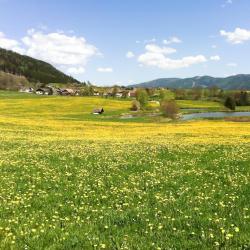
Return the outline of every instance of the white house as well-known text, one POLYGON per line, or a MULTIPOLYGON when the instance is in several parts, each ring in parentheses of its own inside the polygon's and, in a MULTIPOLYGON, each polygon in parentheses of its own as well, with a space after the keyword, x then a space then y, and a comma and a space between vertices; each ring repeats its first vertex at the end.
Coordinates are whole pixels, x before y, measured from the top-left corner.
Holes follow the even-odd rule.
POLYGON ((33 93, 34 89, 30 87, 28 88, 23 88, 19 90, 19 92, 26 93, 33 93))

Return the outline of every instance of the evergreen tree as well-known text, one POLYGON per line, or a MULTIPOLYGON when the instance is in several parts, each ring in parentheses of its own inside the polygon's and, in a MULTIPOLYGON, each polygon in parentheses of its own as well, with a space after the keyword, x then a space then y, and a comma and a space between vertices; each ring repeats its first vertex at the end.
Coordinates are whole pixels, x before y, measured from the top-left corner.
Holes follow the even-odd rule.
POLYGON ((45 62, 26 56, 21 55, 17 53, 0 48, 0 71, 20 76, 25 76, 30 82, 57 83, 80 83, 76 79, 61 72, 51 65, 45 62))
POLYGON ((248 94, 246 91, 241 91, 239 98, 239 105, 241 106, 245 106, 249 105, 248 94))
POLYGON ((236 104, 235 103, 235 99, 233 97, 229 96, 226 98, 224 105, 226 105, 224 106, 231 110, 235 110, 236 104))

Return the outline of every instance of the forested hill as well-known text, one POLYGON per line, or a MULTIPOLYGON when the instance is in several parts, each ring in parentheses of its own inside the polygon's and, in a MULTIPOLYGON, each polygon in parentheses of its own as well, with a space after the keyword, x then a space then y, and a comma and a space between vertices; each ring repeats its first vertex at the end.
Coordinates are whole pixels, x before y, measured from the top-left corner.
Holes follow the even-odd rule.
POLYGON ((135 87, 150 87, 148 88, 157 87, 180 88, 192 88, 197 87, 208 88, 214 86, 216 86, 223 89, 250 89, 250 75, 248 74, 238 74, 240 75, 235 75, 223 78, 207 76, 199 76, 188 78, 163 78, 150 81, 142 83, 135 85, 132 86, 135 87))
POLYGON ((21 55, 12 51, 7 50, 0 48, 0 70, 8 73, 25 76, 30 82, 53 83, 79 83, 77 80, 61 72, 51 65, 43 61, 32 58, 28 56, 21 55))

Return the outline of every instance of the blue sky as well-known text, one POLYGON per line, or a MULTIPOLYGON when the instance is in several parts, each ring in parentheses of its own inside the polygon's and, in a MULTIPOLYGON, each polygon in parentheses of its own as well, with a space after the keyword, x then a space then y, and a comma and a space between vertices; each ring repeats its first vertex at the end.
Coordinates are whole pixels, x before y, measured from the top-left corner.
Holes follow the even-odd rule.
POLYGON ((244 0, 125 0, 81 0, 68 1, 45 0, 41 1, 29 0, 0 0, 0 46, 50 62, 59 69, 74 76, 80 80, 88 80, 99 85, 126 84, 137 83, 163 77, 186 77, 199 75, 226 76, 239 73, 249 73, 250 35, 250 0, 244 0))

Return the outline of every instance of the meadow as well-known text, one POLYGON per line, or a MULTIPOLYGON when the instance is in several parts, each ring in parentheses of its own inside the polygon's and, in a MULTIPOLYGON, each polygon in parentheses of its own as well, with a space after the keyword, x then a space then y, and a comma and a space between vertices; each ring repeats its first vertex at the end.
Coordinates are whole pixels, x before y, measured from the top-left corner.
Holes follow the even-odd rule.
MULTIPOLYGON (((125 121, 118 118, 121 113, 128 112, 130 101, 85 97, 48 97, 0 91, 0 249, 192 249, 250 249, 250 122, 237 122, 221 120, 203 120, 183 122, 125 121), (105 113, 101 116, 92 115, 91 111, 97 107, 104 107, 105 113)), ((180 101, 183 107, 219 108, 217 103, 180 101)))

